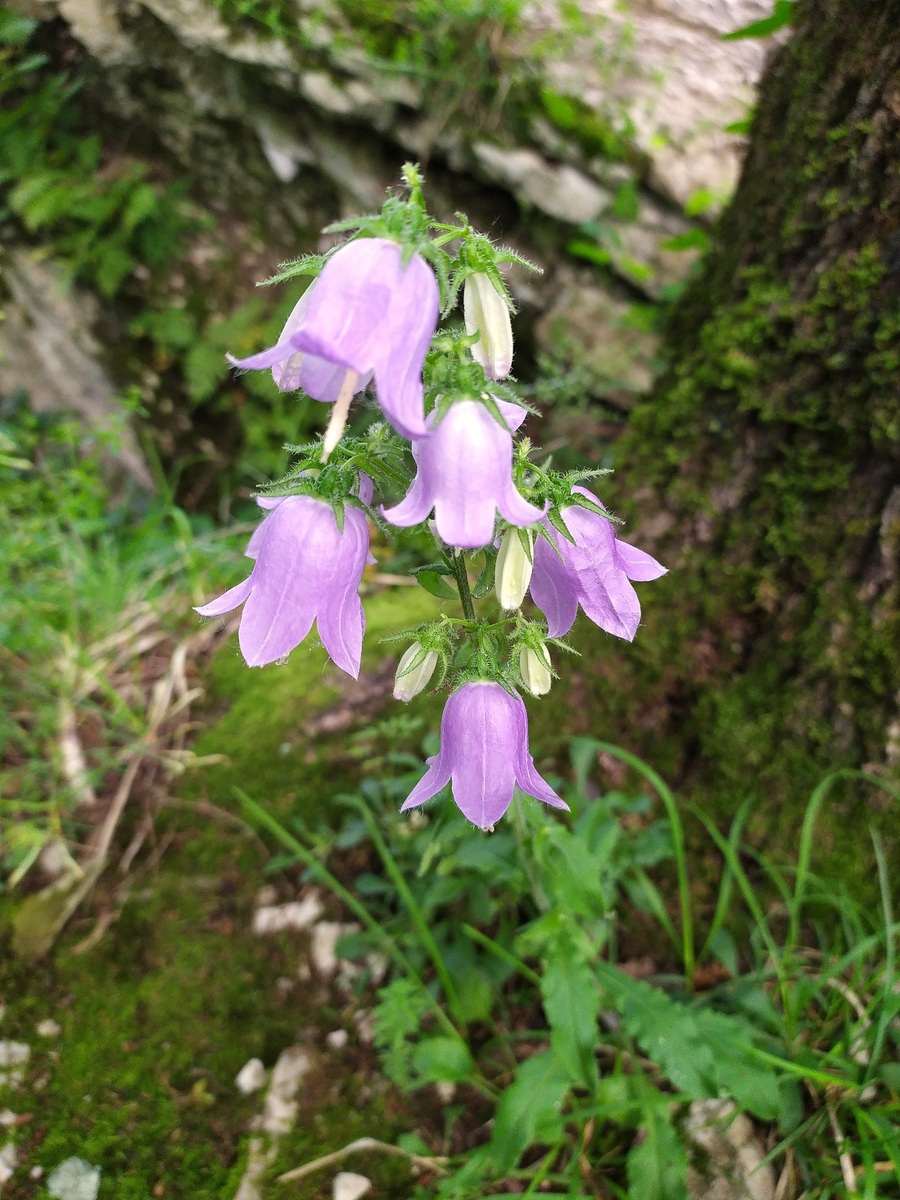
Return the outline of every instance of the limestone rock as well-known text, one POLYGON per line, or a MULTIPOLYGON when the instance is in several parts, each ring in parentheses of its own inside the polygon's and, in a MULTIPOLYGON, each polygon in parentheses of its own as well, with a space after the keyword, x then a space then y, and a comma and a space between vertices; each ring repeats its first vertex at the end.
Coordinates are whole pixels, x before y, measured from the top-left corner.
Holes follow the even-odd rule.
POLYGON ((117 390, 102 364, 102 354, 91 328, 96 306, 89 295, 67 284, 52 263, 38 261, 24 251, 12 251, 4 270, 3 281, 11 300, 0 328, 0 355, 5 390, 22 389, 37 412, 66 412, 80 419, 87 431, 108 437, 119 446, 108 454, 108 460, 126 477, 147 491, 153 491, 153 480, 117 396, 117 390))
POLYGON ((770 1164, 763 1164, 765 1150, 756 1135, 752 1124, 746 1116, 737 1112, 733 1102, 726 1100, 700 1100, 692 1103, 685 1124, 686 1131, 707 1156, 708 1164, 704 1175, 692 1167, 688 1174, 688 1190, 691 1200, 773 1200, 775 1189, 775 1176, 770 1164))

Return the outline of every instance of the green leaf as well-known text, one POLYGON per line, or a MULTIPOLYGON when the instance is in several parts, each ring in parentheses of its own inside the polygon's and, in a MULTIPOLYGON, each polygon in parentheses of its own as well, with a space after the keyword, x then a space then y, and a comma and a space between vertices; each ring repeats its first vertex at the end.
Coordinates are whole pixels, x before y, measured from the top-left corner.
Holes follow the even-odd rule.
POLYGON ((661 990, 643 981, 633 979, 605 962, 594 964, 602 986, 621 1015, 624 1029, 641 1044, 644 1051, 663 1071, 676 1088, 694 1098, 714 1098, 718 1093, 713 1084, 714 1067, 712 1053, 705 1040, 694 1013, 685 1006, 674 1001, 661 990))
POLYGON ((703 253, 710 249, 711 241, 707 233, 703 229, 696 228, 684 234, 673 237, 661 243, 661 249, 681 251, 696 249, 703 253))
POLYGON ((438 573, 434 568, 423 567, 417 569, 413 572, 418 582, 427 592, 441 599, 457 599, 456 593, 446 581, 443 575, 438 573))
POLYGON ((490 1158, 497 1173, 502 1175, 513 1169, 524 1151, 531 1145, 553 1143, 561 1136, 563 1128, 562 1105, 569 1090, 569 1073, 552 1052, 547 1051, 528 1059, 520 1066, 514 1083, 505 1090, 498 1101, 493 1131, 489 1147, 490 1158))
POLYGON ((591 968, 578 958, 571 944, 564 940, 547 958, 541 980, 541 993, 545 1012, 551 1031, 551 1049, 566 1069, 573 1083, 592 1090, 599 1081, 594 1053, 598 1038, 598 1019, 600 996, 591 968))
POLYGON ((583 239, 574 239, 567 244, 566 249, 570 255, 592 262, 597 265, 605 266, 609 264, 611 255, 608 250, 594 242, 583 239))
POLYGON ((774 8, 770 16, 754 22, 722 36, 721 40, 735 40, 747 38, 764 38, 791 24, 793 19, 794 0, 775 0, 774 8))
POLYGON ((644 1200, 687 1200, 686 1182, 687 1160, 685 1151, 672 1124, 670 1115, 658 1108, 649 1108, 637 1143, 629 1153, 627 1163, 628 1192, 630 1196, 644 1200))
POLYGON ((729 1093, 741 1108, 764 1120, 775 1120, 784 1105, 779 1076, 769 1067, 752 1057, 744 1047, 750 1040, 750 1031, 743 1022, 726 1014, 707 1009, 696 1014, 697 1023, 706 1044, 712 1049, 714 1077, 721 1091, 729 1093))
POLYGON ((459 1039, 440 1036, 426 1039, 415 1046, 412 1053, 412 1067, 423 1083, 444 1082, 460 1082, 468 1079, 475 1064, 466 1045, 459 1039))

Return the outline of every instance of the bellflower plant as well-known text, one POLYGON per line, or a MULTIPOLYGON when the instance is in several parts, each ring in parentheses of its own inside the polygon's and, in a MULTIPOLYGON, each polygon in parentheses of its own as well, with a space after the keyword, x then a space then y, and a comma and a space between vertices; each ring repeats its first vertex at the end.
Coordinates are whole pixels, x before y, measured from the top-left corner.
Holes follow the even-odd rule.
POLYGON ((528 724, 525 706, 518 694, 508 692, 497 682, 483 680, 466 683, 448 698, 442 718, 440 752, 428 761, 428 771, 403 804, 402 811, 420 806, 451 782, 455 802, 467 818, 482 830, 491 827, 504 815, 512 800, 515 786, 555 808, 568 810, 568 806, 538 773, 528 749, 528 724))
POLYGON ((416 569, 417 582, 450 606, 429 623, 387 637, 407 642, 395 676, 394 697, 408 704, 427 689, 449 691, 441 723, 440 749, 402 807, 418 807, 450 784, 456 804, 477 827, 487 830, 504 815, 518 789, 559 810, 567 805, 537 770, 528 745, 528 719, 520 691, 539 699, 557 678, 549 650, 569 650, 563 640, 581 607, 592 621, 621 638, 634 638, 641 610, 632 582, 655 579, 666 571, 653 557, 616 537, 613 520, 583 481, 608 473, 594 470, 560 475, 546 462, 535 463, 520 428, 529 411, 509 380, 513 348, 510 314, 516 311, 498 267, 505 263, 532 264, 475 231, 460 213, 453 224, 435 223, 427 214, 418 168, 405 167, 406 196, 389 196, 380 213, 338 223, 327 232, 348 232, 352 239, 323 256, 289 262, 270 282, 284 283, 303 275, 314 277, 290 315, 275 346, 232 363, 242 369, 271 369, 275 385, 333 405, 325 436, 309 445, 289 447, 297 459, 285 476, 267 487, 257 501, 267 512, 245 549, 253 565, 246 580, 196 611, 216 617, 243 605, 238 642, 248 664, 258 667, 282 659, 307 637, 314 623, 335 665, 354 677, 359 675, 365 621, 358 590, 369 552, 370 522, 393 539, 404 528, 420 524, 416 551, 433 512, 434 560, 416 569), (343 435, 351 398, 372 382, 387 423, 376 421, 358 436, 343 435), (439 311, 448 317, 461 298, 464 323, 437 328, 439 311), (523 609, 528 590, 546 619, 523 609), (493 603, 489 617, 477 615, 477 601, 493 603))
MULTIPOLYGON (((573 545, 547 525, 547 540, 539 539, 535 548, 533 570, 530 583, 531 597, 547 618, 550 637, 564 636, 574 624, 579 604, 590 619, 602 629, 626 640, 633 640, 641 618, 640 602, 631 581, 649 581, 666 574, 667 570, 647 553, 617 538, 611 519, 590 510, 574 505, 562 509, 562 518, 574 539, 573 545)), ((573 491, 585 496, 599 506, 598 498, 584 488, 576 487, 573 491)))

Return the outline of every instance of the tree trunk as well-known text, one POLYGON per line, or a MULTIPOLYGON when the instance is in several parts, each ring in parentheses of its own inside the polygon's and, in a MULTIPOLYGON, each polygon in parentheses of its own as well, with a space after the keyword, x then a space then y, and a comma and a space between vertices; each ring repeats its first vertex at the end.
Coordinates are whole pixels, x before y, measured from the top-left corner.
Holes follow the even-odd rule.
MULTIPOLYGON (((900 2, 862 3, 857 0, 799 0, 797 30, 772 61, 763 79, 746 163, 735 198, 718 226, 713 252, 673 311, 667 334, 669 369, 650 399, 635 410, 629 432, 618 448, 617 495, 629 494, 635 541, 673 568, 664 582, 644 588, 645 624, 634 645, 635 690, 615 677, 624 710, 617 732, 636 725, 634 696, 647 696, 642 718, 653 731, 652 760, 734 807, 751 791, 794 802, 834 766, 866 767, 896 781, 900 756, 900 605, 900 2)), ((870 812, 886 802, 869 793, 870 812)))

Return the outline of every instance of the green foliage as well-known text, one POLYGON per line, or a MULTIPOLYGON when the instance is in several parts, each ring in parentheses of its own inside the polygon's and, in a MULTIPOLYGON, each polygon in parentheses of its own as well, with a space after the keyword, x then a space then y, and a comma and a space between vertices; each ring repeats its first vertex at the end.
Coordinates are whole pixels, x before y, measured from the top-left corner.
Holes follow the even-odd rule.
POLYGON ((90 282, 108 299, 118 294, 138 263, 157 271, 171 265, 186 235, 201 226, 202 218, 187 200, 187 182, 165 183, 150 180, 147 165, 105 148, 99 135, 84 129, 78 95, 82 84, 74 72, 53 73, 45 55, 28 51, 38 24, 5 12, 0 29, 0 222, 15 221, 41 241, 77 278, 90 282))
POLYGON ((102 702, 86 697, 82 681, 109 663, 109 637, 126 639, 130 610, 141 616, 145 602, 156 602, 162 621, 173 576, 183 573, 195 584, 208 548, 196 537, 205 523, 191 523, 168 499, 124 494, 112 505, 107 474, 115 437, 91 441, 72 422, 31 415, 21 395, 0 400, 0 524, 7 532, 0 574, 0 744, 5 746, 0 792, 0 865, 17 879, 35 859, 48 838, 60 838, 78 799, 60 765, 59 743, 67 711, 83 721, 94 720, 105 732, 88 768, 88 781, 97 782, 122 748, 141 736, 143 712, 125 705, 110 686, 102 702))
MULTIPOLYGON (((897 1099, 879 1065, 899 1002, 893 991, 895 934, 885 862, 879 858, 886 903, 880 928, 832 881, 818 881, 809 867, 813 833, 828 784, 812 798, 794 880, 764 862, 784 899, 788 932, 761 908, 738 855, 741 815, 728 838, 709 828, 724 859, 718 902, 694 967, 693 915, 681 821, 675 800, 649 767, 641 770, 663 798, 668 820, 655 819, 649 801, 611 794, 584 801, 595 754, 611 748, 583 738, 572 749, 577 784, 566 793, 575 816, 566 824, 534 805, 515 800, 509 823, 488 837, 475 837, 458 811, 436 800, 429 816, 399 817, 395 811, 409 780, 363 784, 364 798, 350 795, 336 853, 355 856, 370 837, 386 877, 368 871, 355 879, 368 929, 342 951, 361 958, 387 938, 402 973, 381 990, 373 1013, 379 1047, 391 1078, 406 1090, 451 1082, 496 1105, 487 1143, 454 1161, 452 1176, 434 1186, 442 1200, 484 1193, 515 1177, 577 1196, 587 1162, 612 1192, 664 1200, 686 1196, 686 1169, 702 1157, 681 1126, 691 1102, 730 1099, 734 1109, 775 1127, 804 1174, 822 1186, 808 1194, 825 1200, 842 1179, 824 1109, 833 1104, 843 1130, 858 1126, 868 1162, 892 1153, 885 1139, 898 1114, 897 1099), (634 921, 648 929, 657 971, 651 982, 615 961, 634 921), (682 900, 680 930, 669 913, 671 888, 659 874, 673 862, 682 900), (721 982, 711 991, 691 989, 697 969, 714 967, 721 982), (432 1002, 449 977, 456 997, 448 1005, 450 1018, 432 1002), (517 1016, 539 1005, 544 1016, 523 1030, 517 1016), (818 946, 815 956, 797 942, 806 927, 818 946), (749 925, 733 904, 735 886, 745 901, 749 925), (836 922, 822 908, 828 889, 836 922)), ((329 840, 305 825, 302 859, 311 869, 328 850, 329 840)), ((300 846, 268 818, 265 824, 289 846, 300 846)))

